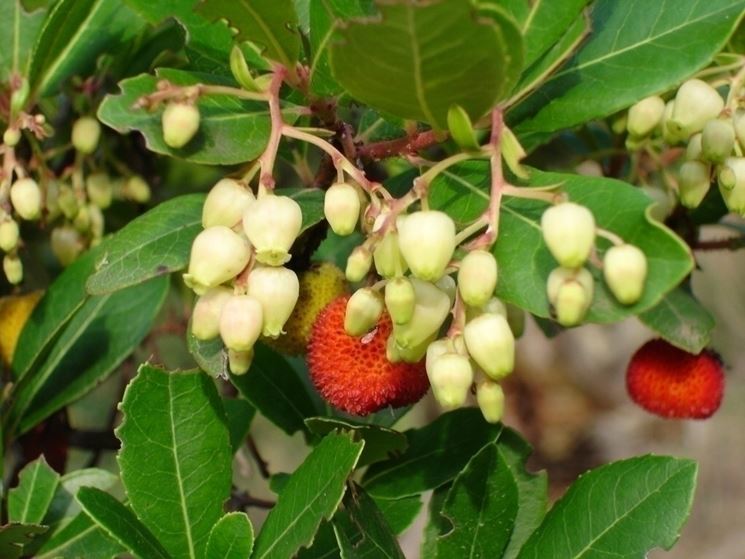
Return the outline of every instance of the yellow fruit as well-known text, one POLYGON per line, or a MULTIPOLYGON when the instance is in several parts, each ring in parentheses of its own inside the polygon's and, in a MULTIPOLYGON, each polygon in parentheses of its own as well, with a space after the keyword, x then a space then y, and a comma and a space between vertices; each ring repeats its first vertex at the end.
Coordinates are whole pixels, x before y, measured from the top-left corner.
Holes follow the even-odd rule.
POLYGON ((10 365, 18 339, 22 330, 35 306, 42 296, 44 291, 36 291, 26 294, 14 296, 8 296, 0 298, 0 355, 4 364, 10 365))
POLYGON ((305 353, 315 318, 326 305, 347 291, 344 272, 333 264, 325 262, 314 266, 301 274, 300 279, 298 303, 284 327, 286 333, 275 339, 264 338, 263 341, 278 351, 290 355, 299 355, 305 353))

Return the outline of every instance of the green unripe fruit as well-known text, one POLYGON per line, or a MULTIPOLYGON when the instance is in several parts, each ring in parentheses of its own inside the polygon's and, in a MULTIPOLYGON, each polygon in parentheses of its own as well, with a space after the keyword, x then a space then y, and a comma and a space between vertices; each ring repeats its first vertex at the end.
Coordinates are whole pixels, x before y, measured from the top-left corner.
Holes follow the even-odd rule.
POLYGON ((5 216, 0 223, 0 251, 9 252, 15 250, 18 245, 20 235, 18 223, 8 216, 5 216))
POLYGON ((642 296, 648 268, 646 256, 638 247, 628 244, 611 247, 605 254, 603 272, 606 283, 617 300, 624 305, 630 305, 636 303, 642 296))
POLYGON ((498 423, 502 418, 504 412, 505 400, 505 396, 502 387, 498 384, 487 380, 478 384, 476 391, 476 399, 483 416, 486 421, 490 423, 498 423))
POLYGON ((388 281, 385 287, 385 305, 394 324, 404 324, 410 321, 413 315, 416 303, 416 296, 414 288, 410 280, 404 277, 398 277, 388 281))
POLYGON ((658 96, 652 96, 641 100, 632 106, 628 112, 627 125, 627 129, 630 135, 637 138, 643 138, 650 134, 661 122, 665 109, 665 102, 658 96))
POLYGON ((352 185, 347 183, 335 183, 326 192, 324 198, 324 214, 332 230, 337 234, 343 236, 349 235, 355 230, 360 214, 361 205, 359 195, 356 188, 352 185))
POLYGON ((515 338, 504 315, 489 313, 485 313, 468 322, 464 328, 463 335, 468 352, 477 365, 492 379, 498 380, 508 375, 514 368, 515 346, 515 338))
POLYGON ((168 103, 163 113, 162 118, 163 137, 166 144, 170 147, 176 149, 181 148, 191 141, 198 131, 200 122, 200 114, 198 109, 193 104, 178 102, 168 103))
POLYGON ((473 368, 467 356, 455 353, 447 352, 435 359, 431 368, 427 372, 434 395, 441 407, 447 410, 458 408, 464 404, 466 400, 473 382, 473 368))
POLYGON ((262 330, 263 324, 263 313, 261 304, 255 299, 247 295, 232 295, 224 304, 220 316, 219 329, 220 335, 226 347, 235 351, 244 352, 251 351, 262 330))
POLYGON ((730 120, 714 119, 707 122, 703 129, 701 142, 702 152, 701 156, 704 160, 716 163, 722 162, 731 155, 735 144, 735 132, 730 120))
POLYGON ((698 79, 690 79, 682 84, 678 90, 670 119, 666 124, 672 133, 678 135, 684 139, 696 133, 702 131, 707 121, 717 118, 724 107, 724 101, 717 91, 707 83, 698 79))
POLYGON ((23 280, 23 266, 21 261, 17 255, 6 254, 3 260, 3 268, 7 281, 12 285, 20 284, 23 280))
POLYGON ((687 161, 681 166, 679 176, 679 195, 681 204, 688 208, 694 208, 698 207, 709 190, 711 181, 710 176, 710 167, 699 161, 687 161))
POLYGON ((371 269, 373 258, 371 253, 364 245, 360 245, 353 250, 347 260, 345 271, 346 279, 350 282, 355 283, 361 281, 371 269))
POLYGON ((7 128, 3 135, 3 142, 6 146, 11 147, 15 147, 19 142, 21 138, 21 132, 16 128, 7 128))
POLYGON ((383 312, 384 308, 383 300, 378 293, 369 288, 363 288, 358 290, 351 296, 347 302, 344 322, 344 328, 346 333, 351 336, 362 336, 371 330, 378 322, 383 312))
POLYGON ((261 91, 260 87, 255 80, 249 68, 244 55, 241 49, 238 45, 234 45, 231 51, 229 61, 232 75, 235 79, 245 90, 258 92, 261 91))
POLYGON ((541 227, 544 239, 551 253, 561 266, 569 268, 576 268, 582 266, 587 259, 594 245, 595 235, 595 221, 592 213, 586 207, 569 202, 549 207, 543 214, 541 220, 541 227))
POLYGON ((40 217, 41 211, 41 191, 36 181, 30 178, 22 178, 15 181, 12 185, 10 191, 10 199, 14 209, 21 218, 25 220, 34 220, 40 217))
POLYGON ((53 253, 62 266, 66 267, 76 260, 85 247, 83 239, 79 232, 74 228, 67 226, 61 226, 53 229, 51 233, 50 240, 51 249, 53 253))
POLYGON ((487 250, 473 250, 464 257, 459 267, 457 285, 462 298, 467 305, 477 307, 485 305, 493 295, 496 288, 498 275, 496 258, 487 250))
POLYGON ((399 246, 402 254, 414 276, 424 281, 436 281, 444 275, 445 270, 451 259, 455 248, 455 241, 456 229, 453 220, 444 212, 428 210, 397 217, 397 226, 399 237, 399 246))
POLYGON ((140 204, 144 204, 150 201, 151 195, 151 191, 147 182, 140 175, 131 175, 126 181, 123 187, 123 192, 124 196, 140 204))
POLYGON ((104 209, 108 208, 111 204, 112 200, 112 189, 111 182, 107 174, 101 172, 97 172, 88 176, 86 182, 86 190, 89 200, 99 208, 104 209))
POLYGON ((284 332, 283 328, 292 313, 298 300, 299 294, 299 281, 295 272, 284 267, 257 266, 251 272, 248 279, 248 294, 260 302, 263 310, 263 323, 262 336, 276 339, 284 332))
POLYGON ((82 117, 75 121, 72 128, 71 140, 74 147, 77 151, 83 154, 92 154, 96 149, 100 140, 101 130, 100 123, 93 117, 87 116, 82 117))

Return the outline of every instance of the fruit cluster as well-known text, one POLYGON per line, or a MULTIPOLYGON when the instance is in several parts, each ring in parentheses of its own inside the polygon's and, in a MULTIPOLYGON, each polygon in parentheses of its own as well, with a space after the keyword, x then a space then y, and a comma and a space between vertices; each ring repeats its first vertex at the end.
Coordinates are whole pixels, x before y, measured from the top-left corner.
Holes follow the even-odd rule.
POLYGON ((719 191, 728 209, 745 217, 745 158, 742 153, 745 148, 745 111, 736 106, 737 99, 732 95, 725 101, 715 88, 700 79, 691 79, 682 84, 673 98, 666 102, 659 96, 648 97, 632 106, 627 113, 626 127, 628 132, 627 147, 637 149, 647 144, 649 140, 660 140, 671 146, 686 144, 685 160, 680 167, 677 185, 677 195, 681 205, 688 208, 695 208, 699 206, 715 181, 718 185, 719 191))

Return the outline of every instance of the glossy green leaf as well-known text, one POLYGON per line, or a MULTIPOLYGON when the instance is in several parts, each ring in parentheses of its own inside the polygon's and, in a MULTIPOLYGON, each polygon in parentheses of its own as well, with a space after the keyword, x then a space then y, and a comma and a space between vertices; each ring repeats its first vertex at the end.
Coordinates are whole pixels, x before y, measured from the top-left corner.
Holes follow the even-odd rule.
POLYGON ((230 493, 232 454, 224 412, 213 380, 202 372, 192 371, 170 373, 148 365, 143 365, 135 378, 128 386, 120 406, 124 418, 115 435, 123 442, 118 457, 122 480, 126 489, 131 508, 171 555, 179 557, 202 557, 205 551, 210 531, 222 515, 222 508, 230 493))
POLYGON ((94 522, 101 529, 113 539, 141 559, 166 559, 170 557, 155 537, 140 521, 131 510, 106 492, 93 488, 84 487, 79 490, 76 498, 84 511, 94 522))
POLYGON ((610 556, 622 559, 644 559, 649 551, 657 546, 668 550, 677 540, 682 527, 689 514, 696 482, 697 465, 690 460, 659 456, 644 456, 609 464, 582 475, 548 513, 540 527, 534 532, 520 552, 517 559, 543 559, 547 557, 554 559, 591 559, 610 556))
POLYGON ((229 364, 223 342, 219 337, 208 341, 200 340, 193 336, 190 328, 186 335, 188 348, 200 369, 214 378, 220 377, 227 378, 229 364))
POLYGON ((398 535, 404 532, 414 521, 418 515, 422 507, 422 501, 420 495, 416 495, 399 499, 372 498, 393 532, 398 535))
POLYGON ((49 508, 58 486, 60 476, 47 463, 42 455, 36 460, 26 465, 20 473, 18 485, 8 492, 8 518, 10 522, 22 524, 41 524, 49 508))
POLYGON ((46 525, 54 526, 66 517, 72 517, 78 514, 81 510, 75 498, 79 489, 83 487, 92 487, 106 491, 112 488, 120 481, 116 474, 100 468, 84 468, 69 472, 60 478, 58 486, 43 522, 46 525))
POLYGON ((368 496, 362 488, 353 484, 344 497, 343 508, 334 516, 333 525, 341 553, 342 559, 406 559, 394 534, 383 515, 372 498, 368 496))
MULTIPOLYGON (((121 93, 107 96, 99 108, 98 116, 101 121, 121 133, 137 130, 144 136, 148 149, 158 153, 185 159, 196 163, 229 165, 255 159, 263 150, 269 137, 270 123, 267 102, 240 100, 228 95, 207 95, 200 98, 198 105, 201 117, 199 132, 184 148, 175 149, 166 145, 163 138, 161 122, 163 107, 153 110, 133 107, 139 98, 155 91, 157 82, 162 78, 180 86, 201 83, 220 85, 233 85, 232 80, 207 74, 199 74, 178 70, 161 68, 156 76, 145 74, 119 82, 121 93)), ((297 117, 297 109, 290 107, 283 111, 285 122, 292 123, 297 117)))
POLYGON ((12 523, 0 526, 0 556, 4 559, 20 559, 24 552, 25 547, 33 542, 35 538, 43 534, 47 531, 47 527, 34 524, 25 524, 12 523))
POLYGON ((205 555, 205 559, 247 559, 250 555, 253 547, 254 537, 253 527, 247 515, 243 512, 231 512, 223 516, 215 525, 211 531, 209 538, 205 555))
POLYGON ((386 459, 392 454, 404 451, 407 445, 406 437, 401 432, 375 425, 363 424, 354 421, 327 417, 312 417, 305 420, 306 425, 312 433, 322 436, 336 430, 352 433, 354 440, 364 440, 365 444, 363 452, 358 463, 358 467, 386 459))
POLYGON ((30 59, 30 55, 45 16, 44 10, 37 10, 30 13, 25 10, 20 0, 6 0, 0 3, 0 82, 7 83, 12 75, 27 76, 30 59))
POLYGON ((169 285, 167 278, 163 277, 108 295, 89 298, 70 321, 52 347, 48 356, 33 375, 29 375, 17 388, 12 413, 18 423, 20 432, 26 431, 51 414, 80 397, 113 372, 141 341, 149 331, 165 299, 169 285))
POLYGON ((145 21, 136 14, 120 0, 59 0, 50 11, 43 25, 31 59, 30 80, 32 91, 44 96, 55 93, 66 79, 74 75, 83 74, 92 70, 99 55, 105 52, 115 52, 144 29, 145 21))
POLYGON ((354 469, 364 446, 364 442, 353 442, 347 435, 329 434, 316 446, 305 460, 292 475, 283 489, 274 508, 270 511, 256 541, 253 559, 283 559, 293 556, 300 548, 310 544, 322 520, 330 518, 338 507, 345 492, 347 479, 354 469))
POLYGON ((239 41, 251 41, 261 48, 264 56, 279 63, 292 70, 300 54, 301 40, 297 30, 298 22, 292 0, 202 0, 198 10, 209 19, 226 18, 231 28, 238 30, 235 38, 239 41))
POLYGON ((312 544, 308 547, 300 549, 296 556, 296 559, 341 559, 340 551, 338 545, 332 522, 330 521, 323 521, 320 526, 315 536, 312 544))
MULTIPOLYGON (((648 276, 643 295, 639 302, 630 306, 620 306, 606 287, 599 270, 591 268, 596 280, 594 300, 586 318, 588 322, 610 323, 640 313, 654 306, 689 274, 694 264, 688 246, 667 228, 646 215, 651 201, 643 192, 625 183, 611 179, 556 173, 548 173, 532 170, 528 183, 532 186, 562 185, 570 200, 590 208, 599 226, 611 231, 644 251, 648 261, 648 276)), ((499 297, 540 317, 548 317, 550 313, 546 292, 546 280, 551 270, 557 265, 541 237, 540 218, 548 204, 535 200, 508 198, 502 204, 500 216, 500 236, 493 248, 501 269, 497 291, 499 297)), ((474 161, 452 167, 433 181, 429 200, 433 207, 446 211, 461 225, 478 217, 488 205, 489 164, 482 161, 474 161)), ((609 244, 600 238, 597 242, 601 255, 609 244)))
POLYGON ((476 454, 454 480, 440 512, 450 527, 439 535, 436 542, 437 557, 447 558, 452 557, 488 558, 501 556, 510 539, 516 517, 518 502, 518 489, 511 472, 496 443, 490 443, 476 454))
POLYGON ((250 429, 251 423, 257 410, 248 402, 241 398, 223 398, 223 406, 225 410, 230 437, 231 447, 235 453, 241 447, 247 436, 250 429))
POLYGON ((184 268, 188 261, 188 257, 193 240, 202 229, 201 216, 205 195, 201 194, 190 194, 173 198, 158 205, 153 209, 129 222, 125 227, 115 233, 98 259, 96 270, 87 280, 86 288, 90 294, 99 295, 113 292, 126 287, 140 283, 154 277, 167 274, 184 268))
POLYGON ((715 326, 715 319, 711 314, 699 301, 683 288, 677 288, 666 295, 658 305, 639 315, 639 319, 648 327, 672 344, 686 351, 696 354, 703 350, 710 343, 711 333, 715 326))
POLYGON ((251 369, 244 375, 239 376, 231 375, 230 379, 243 396, 252 404, 268 419, 289 435, 299 431, 308 432, 304 419, 324 413, 310 396, 309 389, 300 379, 298 375, 284 357, 262 344, 257 344, 254 349, 255 353, 251 369))
POLYGON ((448 108, 455 104, 462 106, 473 120, 478 119, 510 90, 518 76, 508 74, 513 53, 522 49, 520 42, 507 44, 507 39, 518 35, 514 29, 508 34, 503 32, 502 27, 512 25, 506 19, 498 24, 477 15, 471 4, 460 0, 439 0, 425 3, 395 2, 379 4, 381 18, 355 21, 341 27, 330 45, 330 61, 334 76, 353 97, 376 108, 399 117, 427 122, 440 129, 446 129, 448 108))
POLYGON ((123 547, 112 539, 100 528, 93 522, 87 514, 81 512, 70 522, 57 532, 43 544, 34 556, 35 559, 58 559, 62 557, 69 557, 91 559, 110 559, 125 551, 123 547))
MULTIPOLYGON (((557 131, 578 125, 589 120, 604 117, 626 107, 646 96, 662 92, 676 85, 710 62, 725 43, 745 9, 745 0, 713 0, 709 2, 694 0, 680 0, 674 8, 664 3, 651 4, 644 0, 631 0, 620 3, 615 0, 600 0, 594 4, 591 16, 592 35, 579 51, 539 89, 516 107, 509 117, 511 123, 521 122, 515 131, 526 146, 534 145, 557 131)), ((543 2, 561 9, 557 3, 543 2)))
POLYGON ((375 498, 398 498, 415 495, 437 487, 452 480, 476 452, 486 444, 497 440, 501 432, 501 425, 492 425, 485 422, 477 408, 463 408, 442 415, 427 426, 405 432, 409 445, 405 452, 386 461, 371 465, 361 483, 368 493, 375 498))

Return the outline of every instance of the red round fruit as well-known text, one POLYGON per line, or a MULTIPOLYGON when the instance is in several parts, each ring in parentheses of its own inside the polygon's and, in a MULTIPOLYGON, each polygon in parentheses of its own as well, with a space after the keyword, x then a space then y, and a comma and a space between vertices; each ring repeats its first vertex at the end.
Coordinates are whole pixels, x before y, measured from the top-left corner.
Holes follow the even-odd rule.
POLYGON ((666 418, 687 419, 704 419, 709 417, 719 408, 723 396, 724 378, 722 363, 716 354, 708 349, 696 355, 688 353, 661 339, 655 339, 646 343, 633 355, 627 370, 627 389, 632 399, 647 411, 666 418))
POLYGON ((307 359, 312 382, 326 401, 336 408, 355 415, 366 415, 389 406, 398 407, 415 403, 427 392, 429 385, 423 361, 414 364, 389 362, 386 357, 386 342, 392 330, 391 318, 384 312, 375 329, 361 337, 350 337, 344 330, 344 319, 346 306, 349 296, 342 296, 329 303, 319 314, 314 324, 308 347, 307 359))

